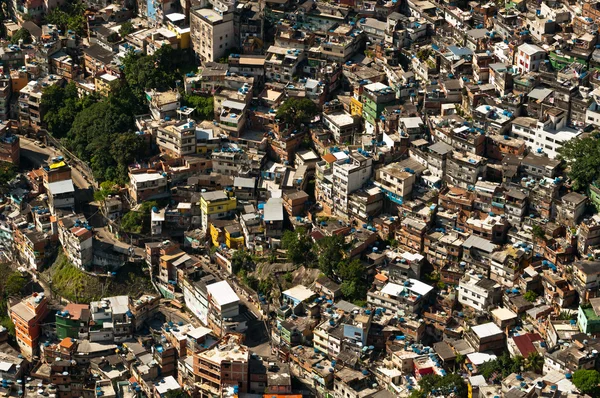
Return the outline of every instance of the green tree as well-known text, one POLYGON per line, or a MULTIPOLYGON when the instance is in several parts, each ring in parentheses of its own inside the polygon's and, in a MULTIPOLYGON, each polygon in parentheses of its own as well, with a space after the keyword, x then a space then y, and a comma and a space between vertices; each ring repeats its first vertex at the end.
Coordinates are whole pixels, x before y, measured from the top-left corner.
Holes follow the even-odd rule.
POLYGON ((253 269, 254 263, 250 254, 245 250, 236 250, 233 254, 231 260, 232 272, 237 275, 240 271, 244 270, 244 271, 253 269))
POLYGON ((17 169, 15 165, 11 163, 0 161, 0 186, 6 187, 8 183, 16 177, 17 173, 17 169))
POLYGON ((69 29, 79 35, 83 35, 87 26, 85 15, 86 6, 83 2, 76 0, 71 0, 66 2, 59 7, 52 9, 46 16, 46 22, 57 26, 61 30, 66 33, 69 29))
POLYGON ((144 215, 138 211, 129 211, 122 217, 120 226, 122 230, 126 232, 138 234, 142 232, 144 215))
POLYGON ((32 37, 28 30, 22 28, 15 32, 11 38, 11 43, 14 44, 18 44, 20 40, 23 40, 24 45, 25 44, 31 44, 32 42, 32 37))
POLYGON ((317 115, 318 111, 318 108, 314 102, 306 98, 297 98, 293 97, 288 99, 277 109, 276 118, 277 118, 287 123, 298 126, 301 123, 307 123, 311 121, 313 117, 317 115))
POLYGON ((180 389, 178 390, 172 390, 168 391, 165 395, 165 398, 189 398, 189 395, 184 392, 184 391, 180 389))
POLYGON ((561 159, 565 161, 569 169, 568 175, 571 179, 573 183, 573 188, 578 191, 585 191, 593 183, 599 179, 600 175, 600 139, 597 137, 588 137, 584 138, 574 138, 563 144, 558 150, 561 159))
POLYGON ((197 117, 203 120, 214 120, 214 97, 206 97, 198 95, 188 94, 183 95, 183 105, 194 109, 197 117))
POLYGON ((524 295, 525 300, 526 300, 533 303, 534 302, 535 302, 538 296, 538 294, 533 291, 527 291, 524 295))
POLYGON ((308 258, 312 248, 312 243, 308 234, 305 228, 300 227, 293 231, 285 231, 281 239, 282 248, 287 251, 287 257, 289 261, 295 264, 306 263, 308 262, 309 258, 308 258))
POLYGON ((273 290, 274 284, 273 280, 270 276, 269 278, 261 280, 258 285, 258 292, 268 297, 270 297, 273 290))
POLYGON ((593 369, 588 370, 586 369, 579 369, 574 372, 572 379, 573 384, 577 387, 582 394, 588 394, 594 397, 600 396, 600 374, 597 370, 593 369))
POLYGON ((118 185, 113 181, 108 180, 103 182, 100 185, 100 189, 94 192, 94 200, 99 201, 103 201, 103 200, 110 195, 115 195, 118 191, 118 185))
POLYGON ((534 225, 532 228, 532 232, 533 236, 539 239, 545 240, 546 238, 544 229, 538 225, 534 225))
POLYGON ((7 296, 20 296, 27 282, 26 278, 25 278, 18 272, 14 272, 10 274, 5 283, 5 292, 7 296))
POLYGON ((331 277, 344 257, 345 242, 343 236, 339 235, 335 235, 329 236, 323 238, 316 243, 313 248, 316 256, 319 268, 323 273, 329 277, 331 277))
POLYGON ((131 33, 132 33, 136 30, 132 23, 128 21, 125 21, 121 26, 119 33, 121 37, 124 37, 131 33))
POLYGON ((530 353, 525 360, 525 368, 530 371, 536 372, 537 373, 541 373, 544 363, 544 359, 542 355, 541 355, 536 351, 530 353))
POLYGON ((434 374, 427 375, 420 379, 418 384, 419 388, 410 394, 410 398, 425 398, 429 396, 433 390, 441 395, 448 396, 452 395, 458 397, 466 397, 468 394, 467 384, 461 375, 454 373, 450 373, 444 376, 441 376, 434 374))

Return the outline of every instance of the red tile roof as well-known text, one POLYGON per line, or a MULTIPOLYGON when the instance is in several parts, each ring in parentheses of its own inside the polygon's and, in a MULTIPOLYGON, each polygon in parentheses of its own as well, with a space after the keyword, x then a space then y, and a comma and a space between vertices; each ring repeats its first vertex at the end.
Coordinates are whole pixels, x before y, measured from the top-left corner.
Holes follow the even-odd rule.
POLYGON ((543 340, 541 336, 537 333, 529 333, 521 335, 512 337, 520 353, 523 357, 527 357, 531 353, 537 351, 533 343, 534 342, 543 340))

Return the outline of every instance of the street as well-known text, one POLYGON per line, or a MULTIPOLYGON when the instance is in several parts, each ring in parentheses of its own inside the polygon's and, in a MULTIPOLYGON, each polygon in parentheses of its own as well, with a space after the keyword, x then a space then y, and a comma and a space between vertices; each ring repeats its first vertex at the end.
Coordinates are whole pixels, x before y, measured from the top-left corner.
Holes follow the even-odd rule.
MULTIPOLYGON (((21 156, 29 160, 34 168, 38 168, 48 163, 51 158, 61 156, 65 156, 55 149, 48 146, 42 148, 39 143, 35 141, 22 136, 20 137, 21 156)), ((71 173, 74 185, 81 189, 86 190, 91 187, 89 182, 88 184, 81 171, 72 162, 68 164, 71 166, 71 173)))

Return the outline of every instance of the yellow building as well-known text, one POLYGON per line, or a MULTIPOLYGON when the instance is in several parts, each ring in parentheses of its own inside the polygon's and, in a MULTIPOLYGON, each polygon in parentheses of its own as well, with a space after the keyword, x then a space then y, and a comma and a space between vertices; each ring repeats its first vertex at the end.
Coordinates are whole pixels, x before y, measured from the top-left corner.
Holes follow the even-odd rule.
POLYGON ((362 111, 363 105, 359 100, 354 97, 351 97, 350 101, 350 105, 351 115, 361 116, 362 118, 362 111))
POLYGON ((244 247, 244 238, 239 223, 233 220, 214 220, 209 222, 209 231, 211 238, 211 243, 215 246, 219 246, 224 243, 228 248, 237 249, 244 247))
POLYGON ((103 96, 107 96, 111 90, 111 83, 118 79, 118 77, 109 74, 107 73, 96 76, 94 80, 96 92, 103 96))
POLYGON ((185 20, 185 15, 178 13, 174 13, 169 15, 166 17, 170 18, 166 25, 171 32, 175 33, 179 44, 179 48, 186 49, 190 47, 191 38, 190 35, 190 27, 183 27, 176 24, 181 23, 185 20))
POLYGON ((218 191, 208 192, 201 193, 200 206, 201 210, 202 228, 205 232, 208 231, 209 223, 215 220, 231 218, 233 215, 237 207, 237 201, 232 192, 218 191))

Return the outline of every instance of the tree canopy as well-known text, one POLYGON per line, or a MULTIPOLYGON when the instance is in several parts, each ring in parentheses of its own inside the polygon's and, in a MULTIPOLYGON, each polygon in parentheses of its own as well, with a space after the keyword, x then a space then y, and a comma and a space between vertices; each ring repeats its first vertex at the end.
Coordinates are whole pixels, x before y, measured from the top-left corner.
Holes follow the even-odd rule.
POLYGON ((295 264, 307 263, 308 255, 312 248, 312 243, 306 229, 302 228, 299 228, 294 231, 284 231, 281 242, 283 249, 287 250, 287 257, 289 261, 295 264))
POLYGON ((195 108, 196 116, 203 120, 214 120, 214 101, 213 97, 206 97, 198 95, 188 94, 183 95, 183 105, 193 108, 195 108))
POLYGON ((124 37, 131 33, 135 31, 135 27, 133 25, 130 21, 125 21, 121 26, 119 33, 121 37, 124 37))
POLYGON ((561 158, 565 160, 569 170, 568 175, 573 182, 573 188, 579 191, 583 191, 587 189, 589 185, 600 179, 600 140, 596 137, 587 137, 582 139, 578 138, 574 138, 562 145, 558 152, 561 158))
POLYGON ((0 161, 0 186, 6 186, 6 184, 16 177, 17 173, 17 169, 15 165, 11 163, 0 161))
POLYGON ((526 365, 522 356, 511 357, 506 351, 502 355, 494 360, 485 362, 481 365, 478 368, 479 373, 489 380, 493 378, 503 378, 513 373, 517 373, 521 371, 521 367, 526 365))
POLYGON ((28 30, 22 28, 15 32, 11 38, 11 43, 16 44, 18 44, 20 40, 24 40, 23 41, 24 44, 28 44, 32 43, 32 37, 28 30))
POLYGON ((293 97, 286 100, 277 110, 276 117, 281 120, 289 124, 298 125, 301 123, 308 123, 318 114, 318 108, 314 102, 306 98, 297 99, 293 97))
POLYGON ((441 376, 434 374, 425 375, 418 383, 418 389, 412 391, 410 398, 426 398, 432 393, 448 396, 453 393, 457 397, 466 397, 468 394, 468 388, 462 376, 456 373, 450 373, 444 376, 441 376))
POLYGON ((64 32, 70 30, 74 31, 77 35, 83 35, 86 28, 86 21, 85 14, 86 6, 83 2, 76 0, 70 0, 60 6, 53 9, 46 15, 46 22, 55 25, 64 32))
POLYGON ((578 369, 573 374, 572 381, 574 385, 578 388, 581 393, 590 395, 595 398, 600 396, 600 372, 594 369, 586 370, 588 369, 578 369))

